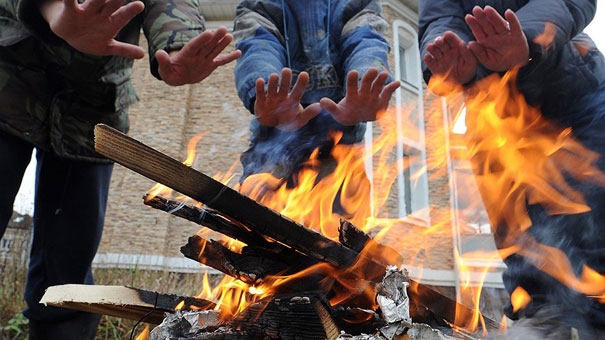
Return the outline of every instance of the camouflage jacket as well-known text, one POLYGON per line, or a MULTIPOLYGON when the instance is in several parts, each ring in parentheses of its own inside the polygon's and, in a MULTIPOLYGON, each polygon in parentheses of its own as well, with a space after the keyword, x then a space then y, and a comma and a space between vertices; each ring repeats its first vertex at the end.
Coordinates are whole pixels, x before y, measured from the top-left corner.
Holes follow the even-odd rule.
MULTIPOLYGON (((138 100, 131 82, 133 60, 112 56, 100 57, 81 53, 53 34, 39 13, 37 0, 0 0, 0 104, 0 129, 16 135, 44 150, 51 150, 61 157, 92 161, 108 161, 94 151, 93 129, 96 124, 105 123, 127 133, 128 127, 127 107, 138 100)), ((154 55, 160 48, 168 51, 182 48, 184 44, 204 30, 204 23, 197 0, 143 0, 146 9, 118 33, 116 40, 138 44, 141 27, 149 44, 150 70, 160 80, 154 55)))

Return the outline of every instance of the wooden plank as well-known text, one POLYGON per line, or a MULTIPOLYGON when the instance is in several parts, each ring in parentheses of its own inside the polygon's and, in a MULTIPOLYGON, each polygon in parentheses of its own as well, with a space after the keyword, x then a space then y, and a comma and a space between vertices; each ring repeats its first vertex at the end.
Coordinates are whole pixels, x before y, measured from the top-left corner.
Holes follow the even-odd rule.
POLYGON ((214 308, 214 302, 192 297, 186 297, 169 294, 165 294, 123 286, 67 284, 65 285, 52 286, 47 289, 40 302, 45 305, 68 308, 88 312, 146 322, 156 324, 160 324, 164 318, 164 312, 174 312, 179 304, 184 303, 182 309, 190 309, 194 307, 204 310, 214 308))

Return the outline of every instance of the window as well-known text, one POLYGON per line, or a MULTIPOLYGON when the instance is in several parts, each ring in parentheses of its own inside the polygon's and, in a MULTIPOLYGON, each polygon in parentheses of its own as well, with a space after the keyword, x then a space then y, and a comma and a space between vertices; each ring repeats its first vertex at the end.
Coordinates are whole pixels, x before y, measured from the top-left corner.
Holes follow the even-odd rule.
MULTIPOLYGON (((392 158, 398 160, 398 177, 391 190, 385 209, 377 214, 379 217, 400 218, 409 218, 416 224, 429 225, 428 194, 428 180, 426 170, 426 152, 425 148, 422 82, 420 67, 420 59, 417 42, 417 33, 412 26, 400 20, 396 20, 393 24, 394 40, 393 46, 395 67, 393 71, 395 79, 400 80, 401 85, 395 94, 395 109, 397 129, 397 144, 392 158)), ((366 141, 371 140, 377 134, 376 127, 368 128, 366 141)))

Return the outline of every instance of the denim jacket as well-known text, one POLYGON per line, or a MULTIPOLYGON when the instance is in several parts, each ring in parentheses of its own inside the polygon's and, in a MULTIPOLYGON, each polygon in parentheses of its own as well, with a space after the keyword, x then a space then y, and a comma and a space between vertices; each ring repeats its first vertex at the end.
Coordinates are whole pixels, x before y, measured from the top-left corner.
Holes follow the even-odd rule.
MULTIPOLYGON (((301 102, 303 106, 318 102, 323 97, 328 97, 337 102, 344 97, 346 74, 353 69, 362 73, 374 66, 380 70, 389 70, 387 59, 390 47, 383 34, 387 27, 387 23, 382 16, 379 2, 374 0, 243 0, 237 7, 234 28, 236 47, 242 51, 242 56, 237 62, 234 73, 238 95, 247 109, 253 113, 255 97, 255 83, 258 78, 267 79, 271 73, 280 74, 282 68, 287 67, 293 69, 294 79, 302 71, 309 73, 310 79, 301 102)), ((329 131, 343 131, 344 135, 340 142, 349 144, 361 141, 366 124, 343 126, 334 121, 328 112, 322 112, 319 116, 297 131, 289 133, 262 126, 254 120, 251 125, 252 136, 250 148, 243 156, 244 178, 251 173, 271 171, 278 176, 289 176, 293 170, 313 149, 332 142, 329 137, 329 131)))

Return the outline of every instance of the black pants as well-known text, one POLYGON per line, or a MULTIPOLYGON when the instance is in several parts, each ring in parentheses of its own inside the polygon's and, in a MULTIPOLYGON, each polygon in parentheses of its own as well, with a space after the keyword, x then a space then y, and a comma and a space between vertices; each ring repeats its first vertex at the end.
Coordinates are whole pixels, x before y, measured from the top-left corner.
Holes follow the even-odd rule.
MULTIPOLYGON (((55 157, 52 153, 37 150, 37 159, 33 224, 34 231, 25 292, 25 298, 28 307, 24 314, 31 320, 47 323, 66 321, 80 317, 82 313, 74 310, 54 307, 46 307, 39 302, 47 287, 69 283, 80 284, 93 284, 91 265, 101 238, 109 186, 113 165, 77 161, 55 157)), ((13 210, 13 204, 34 147, 28 143, 0 131, 0 238, 4 233, 13 210)))

